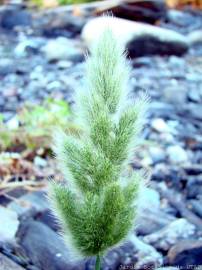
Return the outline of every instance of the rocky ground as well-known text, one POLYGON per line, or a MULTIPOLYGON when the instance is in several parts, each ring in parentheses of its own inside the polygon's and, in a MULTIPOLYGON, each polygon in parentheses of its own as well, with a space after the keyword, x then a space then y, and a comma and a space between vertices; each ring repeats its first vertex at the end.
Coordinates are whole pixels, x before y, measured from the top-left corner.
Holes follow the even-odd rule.
MULTIPOLYGON (((202 134, 202 41, 199 34, 202 27, 202 14, 197 11, 167 11, 158 23, 162 27, 185 35, 189 35, 189 43, 186 43, 184 54, 179 56, 178 46, 166 49, 168 55, 157 55, 158 49, 160 45, 165 48, 171 44, 160 44, 152 40, 154 50, 148 52, 147 47, 143 47, 139 56, 137 48, 132 48, 136 53, 135 58, 131 58, 132 75, 130 80, 131 94, 132 100, 139 91, 147 91, 151 99, 147 120, 142 136, 143 142, 134 157, 131 167, 138 170, 144 168, 151 176, 151 180, 145 192, 137 224, 136 232, 126 244, 109 252, 104 259, 104 269, 156 269, 161 266, 167 269, 198 269, 202 262, 202 134)), ((76 19, 70 17, 64 26, 44 27, 43 21, 32 22, 29 13, 25 10, 5 11, 1 12, 0 53, 0 110, 4 118, 4 122, 9 126, 16 125, 16 114, 25 102, 37 104, 42 102, 47 96, 56 99, 65 99, 73 106, 75 91, 82 86, 82 79, 85 73, 85 65, 83 53, 87 49, 80 35, 83 25, 89 20, 85 18, 76 19)), ((70 261, 69 256, 70 251, 64 245, 57 233, 59 228, 49 211, 45 196, 46 188, 40 190, 27 192, 17 191, 0 197, 0 214, 1 218, 0 229, 0 269, 11 270, 39 270, 92 269, 94 260, 91 259, 77 263, 70 261)), ((49 159, 44 154, 43 158, 34 159, 34 165, 39 169, 44 167, 51 170, 49 159)), ((143 42, 151 40, 143 35, 143 42)), ((131 45, 138 46, 138 42, 131 45)))

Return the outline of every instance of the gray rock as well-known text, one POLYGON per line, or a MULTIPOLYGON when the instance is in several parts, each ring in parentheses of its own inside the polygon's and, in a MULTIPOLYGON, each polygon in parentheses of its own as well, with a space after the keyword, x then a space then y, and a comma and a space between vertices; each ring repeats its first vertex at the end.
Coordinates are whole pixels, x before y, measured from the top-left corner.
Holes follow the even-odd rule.
POLYGON ((202 266, 202 241, 200 240, 185 240, 178 243, 169 250, 168 255, 168 261, 170 265, 180 265, 181 268, 187 268, 187 266, 194 266, 198 269, 201 264, 202 266))
POLYGON ((16 71, 16 69, 15 65, 14 65, 12 60, 8 58, 1 58, 0 65, 0 76, 6 76, 8 74, 12 73, 16 71))
POLYGON ((151 188, 147 187, 145 187, 142 191, 141 197, 140 208, 141 209, 147 209, 152 207, 154 209, 158 209, 160 206, 160 197, 159 193, 155 190, 151 188))
POLYGON ((61 69, 66 69, 71 67, 72 66, 72 62, 71 61, 61 60, 57 63, 58 68, 61 69))
POLYGON ((7 5, 3 11, 3 12, 0 13, 0 25, 1 27, 9 30, 13 30, 16 26, 26 27, 30 27, 32 23, 32 18, 30 13, 29 12, 29 11, 21 9, 20 5, 7 5))
POLYGON ((188 93, 188 97, 190 101, 195 102, 200 102, 201 98, 200 91, 199 93, 198 89, 197 89, 193 88, 195 89, 190 89, 188 93))
POLYGON ((3 270, 26 270, 14 262, 4 255, 0 253, 0 269, 3 270))
POLYGON ((148 235, 143 238, 145 242, 150 244, 154 246, 155 248, 160 249, 166 251, 170 249, 170 247, 174 245, 183 239, 189 239, 189 238, 194 236, 195 232, 195 226, 187 221, 186 219, 182 218, 176 220, 172 222, 164 228, 150 235, 148 235))
POLYGON ((48 203, 45 196, 45 193, 40 191, 35 192, 29 193, 28 193, 24 195, 16 201, 12 201, 12 202, 8 204, 8 208, 16 212, 19 216, 25 214, 31 210, 31 209, 35 209, 37 212, 41 212, 46 211, 49 207, 48 203))
POLYGON ((153 163, 155 163, 155 164, 160 162, 165 161, 166 157, 165 151, 162 148, 155 146, 151 147, 150 146, 149 151, 150 155, 152 159, 153 163))
POLYGON ((79 58, 82 54, 81 48, 80 50, 73 41, 68 39, 64 37, 60 37, 54 40, 51 40, 41 49, 42 51, 45 55, 48 61, 61 60, 74 60, 79 58))
POLYGON ((186 102, 187 96, 187 87, 182 85, 179 85, 178 81, 173 80, 173 84, 171 85, 169 85, 163 89, 162 90, 163 95, 166 101, 166 102, 177 105, 178 104, 184 104, 186 102))
POLYGON ((24 221, 21 225, 17 234, 18 243, 22 246, 26 254, 33 263, 42 270, 65 270, 63 269, 74 270, 74 269, 83 270, 84 268, 84 262, 73 262, 70 255, 70 251, 68 250, 60 236, 58 235, 52 230, 47 226, 40 222, 29 220, 31 221, 24 221))
POLYGON ((134 266, 135 266, 135 269, 147 269, 144 267, 148 266, 158 267, 162 265, 163 261, 162 255, 158 252, 155 249, 155 248, 142 241, 135 236, 134 235, 130 237, 130 242, 132 243, 134 252, 134 259, 135 257, 137 261, 134 266))
POLYGON ((169 146, 167 149, 167 153, 170 161, 173 163, 177 164, 186 162, 188 161, 188 157, 187 153, 183 148, 178 145, 172 145, 174 146, 169 146))
POLYGON ((14 50, 14 53, 17 58, 19 58, 27 56, 27 55, 29 51, 32 52, 36 52, 38 51, 41 44, 41 40, 27 39, 28 38, 24 39, 18 43, 14 50))
POLYGON ((54 32, 55 29, 64 29, 71 32, 72 33, 76 34, 80 33, 85 23, 88 18, 85 18, 85 16, 74 16, 71 12, 70 14, 68 5, 64 6, 50 9, 45 9, 34 13, 33 27, 38 30, 39 29, 43 30, 43 33, 50 32, 54 32))
POLYGON ((180 55, 187 51, 188 47, 188 42, 184 36, 174 31, 146 24, 134 22, 118 18, 104 17, 99 17, 91 20, 85 25, 82 32, 82 36, 85 41, 90 48, 92 43, 99 38, 99 36, 107 25, 110 27, 114 35, 117 36, 124 45, 128 50, 131 57, 155 54, 169 54, 180 55))
POLYGON ((192 117, 198 120, 202 120, 202 115, 201 104, 198 104, 190 103, 187 109, 188 109, 189 112, 192 117))
POLYGON ((19 223, 17 214, 13 211, 2 206, 0 206, 0 215, 1 219, 0 226, 0 237, 1 241, 6 241, 11 242, 15 241, 15 235, 18 229, 19 223))
POLYGON ((192 22, 194 18, 194 16, 192 14, 185 11, 178 10, 174 9, 168 9, 167 12, 167 17, 168 21, 176 25, 178 25, 182 27, 186 27, 190 25, 190 22, 192 22))
POLYGON ((143 211, 139 211, 139 213, 137 219, 137 225, 136 232, 141 235, 146 235, 151 234, 161 229, 169 224, 176 219, 175 218, 175 217, 162 211, 161 209, 158 209, 148 206, 148 208, 143 211))
POLYGON ((194 45, 200 43, 202 43, 202 30, 194 30, 196 31, 191 31, 193 32, 189 33, 188 37, 187 37, 190 44, 190 45, 194 45))
POLYGON ((160 133, 170 133, 170 129, 166 122, 161 118, 157 118, 153 119, 151 123, 151 127, 156 131, 160 133))
MULTIPOLYGON (((103 258, 103 262, 102 265, 104 270, 125 269, 135 269, 139 270, 146 269, 155 269, 163 264, 163 260, 162 255, 156 251, 153 247, 147 244, 142 241, 137 237, 135 235, 131 235, 127 241, 119 247, 111 249, 103 258)), ((94 264, 95 262, 94 260, 90 260, 87 269, 90 270, 94 270, 95 266, 94 264)))
MULTIPOLYGON (((202 218, 202 200, 190 200, 189 203, 190 206, 191 204, 191 207, 196 214, 200 217, 202 218)), ((199 186, 198 189, 199 190, 200 190, 199 186)))
POLYGON ((185 59, 184 59, 180 57, 174 56, 172 56, 168 59, 170 67, 172 68, 174 67, 179 69, 183 69, 185 67, 186 63, 185 59))

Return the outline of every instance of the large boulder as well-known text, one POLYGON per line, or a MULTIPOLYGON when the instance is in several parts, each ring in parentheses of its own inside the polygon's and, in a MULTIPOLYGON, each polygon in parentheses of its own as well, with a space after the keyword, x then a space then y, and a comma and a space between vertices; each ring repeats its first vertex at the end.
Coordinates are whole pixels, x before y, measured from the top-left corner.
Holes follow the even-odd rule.
POLYGON ((89 47, 98 39, 100 35, 106 27, 110 28, 115 36, 119 39, 128 50, 130 57, 136 57, 146 55, 160 54, 161 55, 182 55, 187 51, 189 46, 186 37, 174 31, 142 23, 134 22, 127 20, 118 18, 106 17, 98 17, 90 20, 84 27, 82 31, 82 37, 86 43, 89 47))
POLYGON ((36 221, 28 220, 24 220, 18 230, 17 237, 18 242, 34 265, 38 266, 42 270, 65 270, 63 269, 73 270, 75 269, 80 270, 84 269, 85 262, 78 261, 80 262, 73 261, 72 254, 70 254, 70 250, 66 247, 63 241, 60 236, 47 226, 40 222, 36 221))

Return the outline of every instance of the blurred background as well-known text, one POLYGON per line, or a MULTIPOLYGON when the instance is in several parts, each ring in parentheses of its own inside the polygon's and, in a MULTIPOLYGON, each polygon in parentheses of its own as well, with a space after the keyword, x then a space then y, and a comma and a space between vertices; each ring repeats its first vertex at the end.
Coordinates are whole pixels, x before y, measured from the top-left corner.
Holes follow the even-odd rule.
POLYGON ((102 13, 113 14, 116 18, 113 22, 109 19, 109 25, 128 51, 128 59, 132 71, 128 87, 132 90, 130 97, 133 101, 139 92, 146 91, 150 97, 151 101, 139 148, 135 152, 129 170, 146 170, 151 179, 145 191, 135 231, 127 243, 109 252, 104 259, 103 270, 127 269, 202 269, 202 90, 202 0, 107 0, 103 1, 45 0, 0 0, 0 222, 0 270, 48 270, 93 269, 94 258, 78 262, 70 261, 70 251, 63 243, 58 235, 59 227, 50 213, 46 195, 48 179, 62 180, 51 151, 51 136, 53 128, 61 126, 69 132, 77 132, 81 128, 74 124, 75 92, 82 87, 85 74, 85 61, 84 54, 102 31, 105 22, 102 13))

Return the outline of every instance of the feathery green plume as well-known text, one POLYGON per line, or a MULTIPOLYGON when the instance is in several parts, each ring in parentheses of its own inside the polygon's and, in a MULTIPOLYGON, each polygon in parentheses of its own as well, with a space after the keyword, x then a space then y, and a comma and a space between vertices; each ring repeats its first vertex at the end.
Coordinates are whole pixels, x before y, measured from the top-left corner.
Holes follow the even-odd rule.
POLYGON ((78 97, 78 113, 77 118, 84 131, 76 137, 66 134, 59 130, 54 138, 55 142, 54 149, 59 165, 67 182, 63 185, 52 183, 50 189, 50 197, 54 211, 62 225, 64 238, 67 239, 69 245, 81 255, 85 257, 92 256, 97 256, 96 269, 100 269, 100 256, 113 246, 118 244, 128 235, 129 231, 133 228, 137 210, 137 203, 142 177, 139 173, 127 173, 127 166, 138 140, 138 135, 143 123, 146 100, 143 96, 131 105, 127 101, 127 85, 130 71, 124 55, 124 50, 113 36, 108 28, 102 35, 93 48, 91 56, 87 59, 86 89, 78 97))

